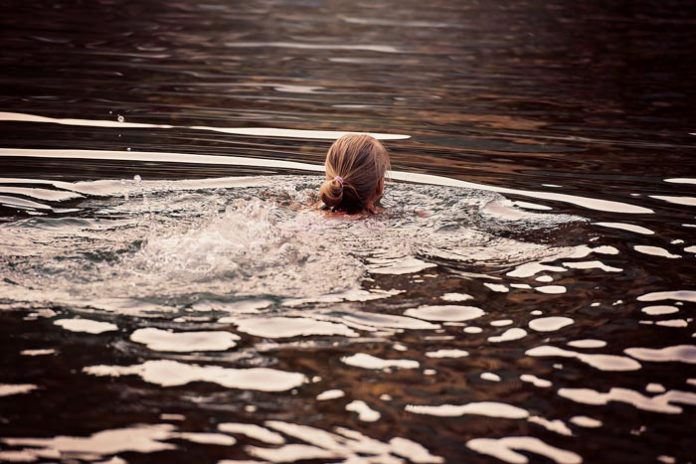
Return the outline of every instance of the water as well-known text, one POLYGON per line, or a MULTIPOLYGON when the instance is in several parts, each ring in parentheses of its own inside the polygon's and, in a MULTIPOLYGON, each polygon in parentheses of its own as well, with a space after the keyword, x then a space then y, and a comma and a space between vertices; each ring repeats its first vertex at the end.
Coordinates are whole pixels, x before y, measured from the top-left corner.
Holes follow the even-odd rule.
POLYGON ((688 2, 621 2, 603 6, 550 2, 484 3, 453 1, 178 3, 163 5, 129 2, 9 4, 0 18, 0 102, 0 462, 473 462, 693 462, 696 383, 693 309, 696 304, 693 91, 694 10, 688 2), (314 209, 324 155, 332 140, 346 131, 372 132, 389 147, 393 165, 381 215, 368 218, 332 217, 314 209))

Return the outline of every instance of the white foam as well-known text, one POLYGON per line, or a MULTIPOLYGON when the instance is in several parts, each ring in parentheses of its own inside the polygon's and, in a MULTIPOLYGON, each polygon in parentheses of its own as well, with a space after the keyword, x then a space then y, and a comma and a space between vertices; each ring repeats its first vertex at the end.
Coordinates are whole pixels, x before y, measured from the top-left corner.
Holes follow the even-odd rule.
POLYGON ((567 345, 575 348, 601 348, 607 345, 607 341, 592 339, 583 339, 579 340, 568 341, 567 345))
POLYGON ((550 332, 559 330, 574 323, 573 319, 566 317, 557 317, 544 317, 531 320, 528 325, 532 329, 539 332, 550 332))
POLYGON ((512 202, 514 206, 526 209, 545 211, 549 211, 553 209, 552 208, 547 206, 523 201, 516 201, 512 202))
POLYGON ((612 272, 614 273, 623 271, 623 269, 609 266, 606 265, 600 261, 586 261, 582 262, 564 262, 561 264, 565 267, 572 269, 592 269, 596 268, 601 270, 605 272, 612 272))
POLYGON ((345 394, 342 390, 338 389, 330 389, 332 390, 327 390, 317 395, 316 398, 319 401, 324 401, 336 399, 341 398, 345 396, 345 394))
POLYGON ((549 420, 545 418, 538 416, 532 416, 528 418, 528 422, 536 424, 541 426, 548 430, 564 436, 571 436, 574 434, 572 432, 563 421, 557 419, 555 420, 549 420))
MULTIPOLYGON (((124 129, 190 129, 219 132, 237 135, 267 137, 298 138, 307 139, 323 139, 334 140, 352 132, 338 131, 326 131, 273 128, 250 127, 238 128, 203 126, 177 126, 164 124, 137 123, 108 120, 97 120, 66 118, 54 118, 22 113, 0 112, 0 121, 14 121, 44 123, 50 123, 73 126, 102 127, 124 129)), ((411 138, 407 135, 372 133, 368 132, 372 137, 382 140, 398 140, 411 138)))
POLYGON ((655 305, 651 306, 644 307, 640 310, 644 313, 653 316, 672 314, 679 312, 679 308, 674 306, 664 305, 655 305))
POLYGON ((647 208, 627 203, 604 200, 543 191, 526 191, 502 187, 484 186, 474 183, 427 174, 399 172, 391 172, 389 176, 393 179, 419 183, 480 189, 505 194, 510 194, 523 196, 540 199, 556 201, 573 204, 585 208, 595 210, 615 213, 632 214, 651 214, 655 212, 647 208))
POLYGON ((643 361, 656 362, 681 362, 691 364, 696 364, 696 345, 677 345, 657 349, 643 348, 628 348, 623 351, 630 356, 643 361))
POLYGON ((546 345, 530 349, 525 352, 526 355, 536 357, 556 357, 575 358, 588 365, 602 371, 632 371, 640 369, 642 365, 630 358, 614 355, 580 353, 551 346, 546 345))
MULTIPOLYGON (((349 443, 340 436, 318 428, 310 426, 291 423, 282 421, 273 420, 271 421, 266 421, 264 425, 300 441, 306 442, 310 445, 335 452, 341 455, 349 454, 355 450, 349 443)), ((339 433, 350 438, 364 438, 360 433, 347 429, 341 429, 339 433)), ((371 452, 382 453, 389 449, 382 443, 377 442, 375 447, 371 452)))
POLYGON ((264 425, 287 435, 302 443, 291 444, 271 449, 256 447, 247 447, 246 451, 253 456, 263 459, 268 462, 287 462, 318 459, 329 459, 342 462, 376 462, 388 464, 396 464, 403 461, 393 456, 402 456, 415 463, 432 464, 438 464, 444 461, 441 457, 432 455, 424 447, 417 443, 400 437, 395 437, 386 443, 368 437, 359 432, 342 427, 335 427, 333 433, 313 427, 280 421, 267 421, 264 425))
POLYGON ((523 382, 530 383, 537 387, 542 388, 549 388, 552 384, 551 382, 545 379, 542 379, 536 376, 529 374, 524 374, 519 377, 523 382))
MULTIPOLYGON (((60 453, 48 450, 42 450, 22 449, 20 450, 0 450, 0 462, 34 462, 38 460, 39 456, 45 458, 58 458, 60 453)), ((127 464, 124 462, 120 462, 116 461, 112 463, 108 462, 99 464, 127 464)))
POLYGON ((440 299, 444 301, 453 302, 458 302, 465 301, 473 299, 472 295, 461 293, 446 293, 441 296, 440 299))
POLYGON ((614 222, 598 222, 593 224, 605 227, 623 230, 643 235, 654 235, 654 231, 644 227, 633 224, 622 223, 614 222))
POLYGON ((360 421, 367 422, 374 422, 378 420, 382 416, 379 412, 370 408, 365 402, 358 400, 354 400, 346 405, 345 408, 346 411, 356 412, 360 421))
POLYGON ((369 261, 373 263, 368 268, 372 274, 399 275, 416 273, 436 266, 435 264, 426 262, 412 257, 406 257, 395 260, 380 260, 376 263, 374 259, 369 261))
POLYGON ((204 312, 215 311, 224 312, 232 315, 243 314, 251 314, 258 313, 259 310, 269 306, 273 303, 271 300, 263 299, 252 299, 233 302, 221 302, 204 300, 196 303, 190 308, 194 311, 204 312))
POLYGON ((374 356, 362 353, 357 353, 350 356, 342 357, 341 360, 344 363, 355 367, 359 367, 367 369, 386 369, 390 368, 411 369, 417 368, 420 366, 419 361, 403 359, 404 360, 386 359, 378 358, 374 356))
POLYGON ((28 350, 23 350, 19 353, 24 356, 40 356, 51 355, 56 353, 56 349, 26 349, 28 350))
POLYGON ((413 317, 430 321, 444 321, 457 322, 471 320, 480 317, 486 313, 478 307, 469 306, 447 305, 439 305, 437 306, 421 306, 417 308, 408 309, 404 314, 413 317))
POLYGON ((300 444, 289 444, 278 448, 264 448, 252 446, 246 447, 246 451, 253 456, 264 460, 263 463, 282 463, 289 462, 335 459, 342 458, 341 454, 335 451, 323 449, 315 446, 300 444))
MULTIPOLYGON (((317 335, 326 336, 338 335, 348 337, 356 337, 360 335, 343 324, 316 320, 315 319, 298 317, 253 317, 249 318, 238 319, 234 322, 237 326, 238 331, 259 337, 272 338, 285 338, 301 336, 313 336, 317 335)), ((233 322, 230 318, 226 318, 225 322, 233 322)))
POLYGON ((491 291, 501 293, 507 293, 509 292, 509 288, 507 286, 500 284, 486 283, 482 284, 491 290, 491 291))
POLYGON ((152 360, 144 363, 128 366, 113 366, 101 365, 82 368, 84 372, 96 376, 108 376, 117 377, 125 375, 138 375, 146 382, 160 385, 165 387, 185 385, 191 382, 200 381, 219 384, 223 387, 271 392, 286 391, 299 386, 306 382, 306 377, 302 374, 267 368, 251 368, 245 369, 225 368, 218 366, 204 366, 168 360, 152 360))
POLYGON ((575 425, 586 428, 597 428, 603 425, 602 421, 590 417, 584 416, 573 416, 568 420, 575 425))
POLYGON ((98 127, 123 128, 173 128, 174 126, 168 125, 139 123, 134 123, 115 120, 94 120, 67 118, 55 118, 23 113, 5 112, 0 112, 0 121, 32 122, 37 123, 51 123, 64 125, 98 127))
POLYGON ((696 291, 686 290, 677 290, 675 291, 671 291, 653 292, 639 296, 638 301, 645 301, 649 302, 663 300, 668 300, 685 301, 696 302, 696 291))
POLYGON ((506 275, 510 277, 524 278, 533 276, 539 273, 544 272, 565 272, 568 270, 562 267, 556 266, 552 266, 539 263, 531 262, 533 263, 528 263, 517 266, 514 270, 507 273, 506 275))
POLYGON ((680 328, 684 328, 688 327, 688 323, 686 320, 682 319, 671 319, 673 320, 669 320, 655 321, 655 325, 666 327, 680 328))
POLYGON ((650 198, 652 198, 664 201, 673 204, 688 206, 696 206, 696 197, 680 196, 668 196, 654 195, 650 195, 650 198))
POLYGON ((26 394, 38 388, 38 386, 33 384, 0 384, 0 397, 22 394, 26 394))
POLYGON ((490 372, 485 372, 480 375, 481 380, 482 379, 487 381, 496 382, 500 382, 502 378, 498 375, 494 373, 490 372))
POLYGON ((670 253, 669 251, 661 247, 653 246, 635 245, 633 248, 637 251, 644 254, 653 256, 657 256, 671 259, 675 259, 682 258, 682 256, 670 253))
POLYGON ((468 404, 460 405, 446 404, 434 406, 428 405, 416 405, 410 404, 406 405, 405 410, 412 413, 437 416, 442 417, 454 417, 466 415, 478 415, 497 418, 518 419, 526 419, 530 414, 524 409, 504 403, 496 402, 473 402, 468 404))
MULTIPOLYGON (((620 252, 615 247, 609 246, 600 246, 593 248, 586 245, 580 245, 570 248, 561 250, 545 259, 545 261, 551 261, 559 259, 579 259, 584 258, 594 253, 610 255, 616 255, 620 252)), ((567 272, 568 268, 544 264, 540 261, 538 262, 530 262, 519 265, 514 269, 505 274, 510 277, 524 278, 531 277, 543 272, 567 272)), ((556 294, 565 293, 566 289, 564 286, 556 285, 537 287, 535 290, 545 293, 556 294)), ((549 281, 554 279, 550 276, 547 276, 540 279, 542 281, 549 281)))
POLYGON ((352 302, 370 301, 389 297, 403 292, 399 290, 385 290, 375 289, 367 290, 354 288, 339 292, 335 292, 304 298, 285 298, 281 301, 283 306, 294 307, 303 305, 309 303, 335 303, 347 301, 352 302))
POLYGON ((664 182, 672 183, 687 184, 691 184, 696 185, 696 178, 667 178, 669 179, 664 179, 664 182))
POLYGON ((498 439, 488 438, 480 438, 469 440, 465 446, 479 453, 494 457, 508 463, 515 464, 526 464, 528 461, 527 457, 514 450, 519 450, 534 453, 545 457, 559 464, 580 464, 583 460, 578 454, 548 445, 539 439, 534 437, 507 437, 498 439))
POLYGON ((468 351, 456 349, 438 349, 440 350, 425 353, 426 356, 432 358, 456 358, 465 357, 469 355, 468 351))
POLYGON ((517 340, 524 338, 527 334, 526 330, 519 328, 510 328, 500 335, 496 336, 489 337, 487 340, 492 343, 498 343, 517 340))
POLYGON ((444 459, 441 457, 432 455, 428 450, 418 443, 411 440, 400 437, 394 437, 389 442, 390 448, 392 453, 410 460, 412 462, 418 464, 436 464, 443 463, 444 459))
POLYGON ((279 445, 285 443, 285 439, 279 434, 268 429, 255 424, 241 423, 220 423, 217 428, 223 432, 233 434, 240 434, 262 442, 274 445, 279 445))
POLYGON ((172 438, 185 440, 193 443, 206 444, 210 444, 222 446, 231 446, 237 443, 235 439, 227 435, 215 433, 201 433, 184 432, 172 434, 172 438))
POLYGON ((110 323, 84 319, 61 319, 54 321, 54 324, 60 326, 69 331, 93 334, 99 334, 118 330, 118 326, 114 324, 110 323))
POLYGON ((567 290, 565 286, 557 285, 550 285, 546 286, 543 286, 535 287, 534 290, 545 294, 561 294, 566 293, 567 290))
POLYGON ((182 352, 211 351, 223 351, 235 346, 235 340, 239 340, 239 336, 228 332, 214 331, 188 332, 176 332, 154 328, 145 328, 134 331, 130 337, 131 341, 138 343, 145 344, 149 349, 157 351, 182 352))
POLYGON ((639 409, 654 412, 668 414, 678 414, 682 412, 682 408, 672 403, 696 405, 696 394, 674 390, 653 397, 649 397, 630 389, 614 387, 610 389, 606 394, 592 389, 582 388, 562 388, 558 390, 558 395, 579 403, 593 405, 605 405, 612 401, 630 404, 639 409))
POLYGON ((80 198, 84 196, 77 193, 54 190, 35 188, 7 187, 5 186, 0 186, 0 193, 21 195, 40 200, 60 202, 80 198))
POLYGON ((51 438, 5 438, 1 441, 11 446, 28 446, 40 448, 32 451, 41 457, 47 451, 70 456, 75 459, 84 458, 91 460, 97 457, 129 452, 150 453, 175 449, 174 445, 162 442, 173 437, 174 427, 170 424, 157 424, 155 425, 139 425, 127 428, 107 430, 98 432, 86 437, 58 436, 51 438))
POLYGON ((394 315, 358 311, 354 310, 349 313, 344 314, 339 318, 348 324, 362 328, 378 328, 401 329, 424 330, 430 330, 439 329, 440 325, 414 318, 394 315))
POLYGON ((666 389, 662 384, 656 383, 650 383, 645 388, 646 392, 653 393, 663 393, 667 390, 666 389))

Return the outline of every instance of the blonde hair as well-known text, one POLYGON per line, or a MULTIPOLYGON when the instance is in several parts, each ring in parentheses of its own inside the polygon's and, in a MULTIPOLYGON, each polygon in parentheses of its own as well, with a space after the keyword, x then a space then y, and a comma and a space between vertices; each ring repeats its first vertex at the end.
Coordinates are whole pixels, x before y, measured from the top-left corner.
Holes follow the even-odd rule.
POLYGON ((328 150, 325 163, 326 174, 327 180, 320 186, 320 193, 321 199, 327 206, 349 212, 357 212, 372 208, 371 202, 379 198, 383 184, 384 176, 390 165, 388 153, 382 144, 374 138, 365 134, 347 134, 337 139, 328 150))

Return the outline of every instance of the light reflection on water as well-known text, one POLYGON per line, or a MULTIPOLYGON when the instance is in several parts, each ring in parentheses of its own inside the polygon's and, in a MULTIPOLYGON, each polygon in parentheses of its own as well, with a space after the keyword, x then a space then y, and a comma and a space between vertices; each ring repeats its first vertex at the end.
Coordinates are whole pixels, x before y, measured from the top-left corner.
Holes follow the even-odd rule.
POLYGON ((2 81, 0 127, 0 461, 179 462, 538 462, 690 462, 696 397, 694 330, 694 186, 692 107, 693 8, 680 1, 625 4, 425 2, 287 2, 268 0, 241 4, 92 2, 86 4, 16 5, 0 18, 2 81), (315 195, 324 154, 332 139, 347 131, 366 131, 386 141, 395 168, 388 188, 384 215, 362 219, 330 218, 308 207, 315 195))
MULTIPOLYGON (((553 408, 545 418, 537 407, 500 397, 482 383, 527 382, 542 390, 560 382, 553 371, 564 372, 564 365, 541 368, 542 378, 532 375, 525 359, 567 360, 574 371, 582 365, 601 373, 644 371, 646 362, 695 362, 694 346, 688 344, 655 350, 633 345, 620 354, 604 340, 576 340, 583 336, 596 336, 592 312, 581 304, 576 311, 559 313, 545 299, 576 292, 583 275, 622 276, 622 250, 597 240, 584 244, 593 227, 581 217, 524 210, 494 193, 443 187, 390 183, 384 201, 387 211, 373 218, 334 218, 312 208, 319 177, 277 176, 182 181, 44 182, 46 188, 14 187, 14 193, 46 202, 53 214, 15 219, 2 224, 5 310, 50 306, 54 310, 29 319, 47 320, 67 331, 88 336, 111 335, 112 356, 101 354, 79 369, 93 379, 138 377, 155 388, 189 388, 200 383, 250 393, 276 392, 346 403, 342 413, 362 423, 379 423, 401 410, 416 424, 420 417, 481 416, 526 422, 567 437, 596 418, 571 420, 583 411, 571 407, 565 422, 553 408), (353 376, 275 358, 294 351, 320 353, 325 364, 339 352, 340 363, 352 369, 374 371, 370 383, 389 378, 376 396, 355 393, 353 376), (466 359, 478 381, 469 379, 469 393, 432 395, 401 390, 400 381, 450 384, 459 374, 456 359, 466 359), (510 350, 525 350, 513 359, 495 357, 510 350), (564 343, 581 351, 560 347, 564 343)), ((696 404, 696 395, 684 390, 660 388, 656 396, 613 385, 608 393, 583 387, 558 386, 558 395, 581 404, 628 403, 643 411, 681 415, 684 405, 696 404)), ((97 451, 102 435, 97 438, 4 439, 17 455, 28 458, 75 455, 90 450, 95 458, 113 454, 97 451)), ((467 448, 502 459, 524 449, 566 463, 580 455, 527 436, 520 441, 471 438, 467 448)), ((321 458, 349 458, 350 452, 328 449, 323 445, 288 445, 275 449, 246 446, 248 455, 282 461, 321 458)), ((153 452, 170 448, 170 440, 186 440, 203 445, 233 446, 234 438, 206 431, 165 433, 151 448, 124 445, 123 451, 153 452)), ((412 445, 421 454, 404 456, 402 451, 387 447, 374 460, 421 456, 428 463, 442 460, 428 451, 428 438, 412 445)), ((637 300, 659 301, 671 298, 688 302, 692 291, 647 293, 637 300)), ((40 384, 5 384, 4 395, 27 395, 45 388, 40 384)), ((671 313, 654 304, 641 309, 654 318, 671 313)), ((48 355, 63 357, 59 343, 50 348, 36 339, 48 355)), ((33 185, 32 180, 6 179, 6 185, 33 185)), ((99 432, 120 441, 118 429, 99 432)))

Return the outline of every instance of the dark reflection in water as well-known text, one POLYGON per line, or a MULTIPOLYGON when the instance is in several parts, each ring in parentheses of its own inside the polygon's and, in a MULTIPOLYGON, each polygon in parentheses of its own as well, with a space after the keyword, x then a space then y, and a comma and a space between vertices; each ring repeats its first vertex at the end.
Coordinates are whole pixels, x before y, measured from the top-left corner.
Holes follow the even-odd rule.
POLYGON ((125 462, 468 462, 692 462, 696 396, 696 349, 694 341, 696 192, 694 101, 696 8, 688 1, 550 2, 401 1, 357 2, 335 1, 173 2, 2 2, 0 33, 0 461, 125 462), (331 135, 279 131, 367 131, 386 135, 396 179, 435 185, 392 185, 386 197, 387 215, 362 221, 334 221, 307 210, 317 178, 301 177, 322 163, 331 135), (472 182, 506 195, 477 191, 453 180, 472 182))

